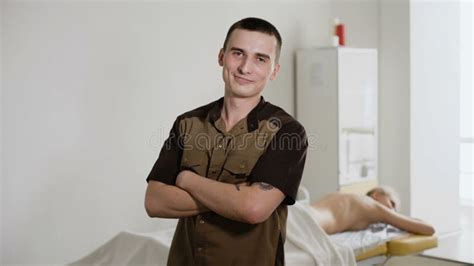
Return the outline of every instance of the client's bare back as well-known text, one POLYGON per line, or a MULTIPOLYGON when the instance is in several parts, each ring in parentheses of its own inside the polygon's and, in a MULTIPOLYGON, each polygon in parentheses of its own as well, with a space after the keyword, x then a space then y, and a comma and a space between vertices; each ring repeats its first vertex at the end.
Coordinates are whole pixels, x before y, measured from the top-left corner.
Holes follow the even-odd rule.
POLYGON ((339 192, 335 192, 329 194, 316 202, 312 204, 316 212, 316 216, 320 225, 328 234, 332 234, 352 230, 361 230, 365 229, 372 223, 382 222, 390 224, 406 231, 420 234, 431 235, 434 233, 434 228, 428 224, 418 220, 402 215, 378 202, 371 197, 339 192))
POLYGON ((369 224, 380 221, 380 217, 378 217, 377 206, 378 203, 371 199, 370 197, 352 194, 337 192, 329 194, 311 205, 316 209, 319 224, 328 234, 332 234, 344 231, 353 230, 361 230, 367 228, 369 224))

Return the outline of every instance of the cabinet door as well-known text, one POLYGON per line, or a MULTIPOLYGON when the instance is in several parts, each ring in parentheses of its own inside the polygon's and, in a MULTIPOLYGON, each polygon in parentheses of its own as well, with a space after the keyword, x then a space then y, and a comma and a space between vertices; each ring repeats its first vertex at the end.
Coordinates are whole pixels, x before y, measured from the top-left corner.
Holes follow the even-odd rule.
POLYGON ((375 179, 377 175, 377 55, 375 51, 371 50, 340 50, 338 60, 339 104, 338 108, 339 130, 339 181, 340 185, 372 179, 375 179))
POLYGON ((316 200, 331 192, 338 190, 339 181, 338 174, 338 112, 337 108, 338 104, 337 91, 337 50, 333 48, 329 49, 324 49, 302 50, 297 52, 297 79, 296 81, 297 91, 296 95, 297 99, 297 119, 304 125, 308 138, 309 144, 303 176, 302 184, 307 187, 310 193, 311 199, 316 200))

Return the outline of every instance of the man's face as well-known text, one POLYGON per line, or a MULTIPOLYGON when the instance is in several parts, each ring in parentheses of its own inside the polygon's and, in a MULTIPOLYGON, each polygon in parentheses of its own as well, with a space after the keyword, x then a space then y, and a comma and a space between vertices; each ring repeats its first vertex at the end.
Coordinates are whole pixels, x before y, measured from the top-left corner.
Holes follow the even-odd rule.
POLYGON ((269 80, 273 80, 278 73, 280 65, 275 62, 277 50, 277 41, 275 37, 264 33, 239 29, 237 29, 232 32, 227 44, 226 50, 221 49, 219 56, 219 65, 223 67, 222 73, 225 84, 225 95, 242 98, 248 98, 260 95, 269 80))

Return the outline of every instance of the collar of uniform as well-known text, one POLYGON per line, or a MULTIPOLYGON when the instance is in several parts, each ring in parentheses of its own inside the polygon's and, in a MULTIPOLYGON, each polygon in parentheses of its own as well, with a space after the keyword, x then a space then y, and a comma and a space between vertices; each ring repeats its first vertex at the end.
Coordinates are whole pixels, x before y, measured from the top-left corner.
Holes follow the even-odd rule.
MULTIPOLYGON (((266 102, 263 96, 261 96, 260 101, 257 105, 257 106, 252 109, 247 116, 247 126, 248 132, 252 132, 258 128, 258 114, 261 109, 262 109, 266 102)), ((209 112, 209 118, 212 123, 216 122, 220 117, 222 108, 223 107, 224 97, 221 97, 211 109, 209 112)))
POLYGON ((253 108, 247 116, 247 126, 248 132, 251 132, 257 129, 259 125, 258 120, 258 114, 262 109, 265 105, 266 102, 262 95, 260 101, 257 106, 253 108))

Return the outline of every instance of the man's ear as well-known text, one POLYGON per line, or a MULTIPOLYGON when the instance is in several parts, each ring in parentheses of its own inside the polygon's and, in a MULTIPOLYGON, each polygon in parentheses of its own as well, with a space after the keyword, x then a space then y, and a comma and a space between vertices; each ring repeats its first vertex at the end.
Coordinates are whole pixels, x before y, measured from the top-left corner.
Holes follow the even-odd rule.
POLYGON ((273 71, 270 77, 270 80, 274 80, 278 74, 280 70, 280 64, 276 63, 274 67, 273 71))
POLYGON ((218 55, 218 62, 220 66, 223 66, 223 64, 224 50, 225 49, 221 48, 218 55))

